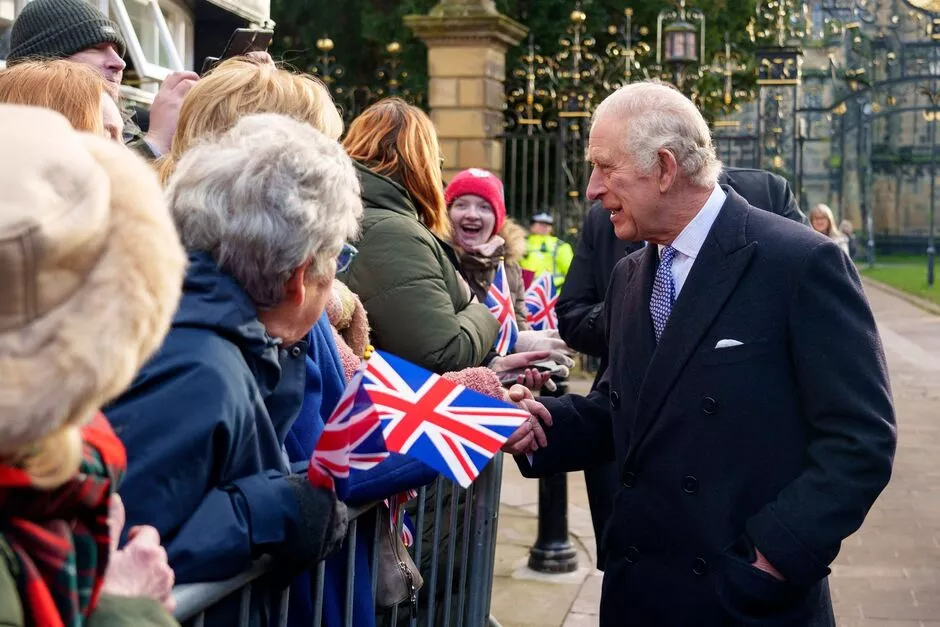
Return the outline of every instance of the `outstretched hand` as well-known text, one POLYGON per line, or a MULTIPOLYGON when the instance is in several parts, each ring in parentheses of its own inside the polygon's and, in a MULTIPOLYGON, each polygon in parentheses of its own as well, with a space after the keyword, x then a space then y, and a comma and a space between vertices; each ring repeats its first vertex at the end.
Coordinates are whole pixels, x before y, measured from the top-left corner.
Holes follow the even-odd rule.
POLYGON ((509 438, 502 447, 502 451, 515 455, 530 454, 549 445, 544 429, 543 424, 551 427, 552 419, 548 411, 542 404, 535 400, 530 389, 520 385, 515 385, 506 393, 509 401, 530 413, 530 417, 509 438))
POLYGON ((573 352, 560 337, 559 331, 550 329, 536 331, 528 330, 519 332, 515 349, 520 352, 533 351, 548 351, 550 359, 562 366, 570 368, 574 365, 573 352))
POLYGON ((547 385, 552 392, 554 385, 551 381, 551 373, 534 368, 529 368, 531 364, 546 360, 550 355, 549 350, 512 353, 502 357, 497 357, 490 362, 488 367, 496 372, 505 384, 504 375, 519 370, 519 374, 510 380, 531 390, 536 391, 547 385))

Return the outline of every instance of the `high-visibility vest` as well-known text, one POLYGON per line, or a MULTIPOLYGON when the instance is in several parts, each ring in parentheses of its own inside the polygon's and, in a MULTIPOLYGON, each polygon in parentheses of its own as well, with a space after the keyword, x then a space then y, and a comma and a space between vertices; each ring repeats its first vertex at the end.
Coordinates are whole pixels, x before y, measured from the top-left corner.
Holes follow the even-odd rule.
POLYGON ((550 272, 553 276, 556 287, 560 287, 563 283, 573 257, 573 251, 569 244, 552 235, 530 234, 527 238, 527 253, 520 263, 521 268, 533 272, 536 277, 545 272, 550 272))

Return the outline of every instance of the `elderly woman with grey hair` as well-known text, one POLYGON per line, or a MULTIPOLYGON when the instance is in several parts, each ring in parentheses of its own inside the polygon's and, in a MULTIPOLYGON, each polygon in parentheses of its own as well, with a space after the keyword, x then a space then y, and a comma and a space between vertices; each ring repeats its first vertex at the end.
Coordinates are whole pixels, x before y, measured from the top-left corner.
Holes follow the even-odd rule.
POLYGON ((225 579, 245 570, 259 554, 270 554, 280 562, 277 570, 285 579, 316 564, 340 545, 346 531, 346 510, 331 492, 311 487, 304 474, 293 474, 283 451, 284 439, 302 403, 305 380, 305 336, 323 311, 346 240, 356 236, 362 211, 357 175, 341 146, 307 125, 272 113, 243 117, 229 132, 191 148, 179 161, 166 194, 190 261, 181 303, 163 347, 130 387, 106 412, 128 450, 131 468, 121 489, 129 525, 146 521, 161 532, 179 583, 225 579))

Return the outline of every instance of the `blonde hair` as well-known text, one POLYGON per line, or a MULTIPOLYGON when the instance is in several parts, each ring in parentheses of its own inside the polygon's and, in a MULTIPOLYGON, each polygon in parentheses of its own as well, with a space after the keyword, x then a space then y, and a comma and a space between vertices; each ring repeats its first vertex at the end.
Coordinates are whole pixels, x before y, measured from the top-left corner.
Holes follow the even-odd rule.
POLYGON ((22 62, 0 72, 0 103, 42 107, 53 110, 63 115, 76 130, 101 135, 105 134, 101 109, 101 94, 106 93, 111 97, 111 92, 105 80, 93 69, 80 63, 64 60, 39 60, 22 62))
POLYGON ((266 113, 280 114, 308 124, 333 140, 338 140, 343 130, 343 123, 327 88, 314 77, 289 71, 268 63, 262 63, 243 57, 225 60, 197 83, 184 99, 170 153, 158 162, 158 171, 161 182, 166 185, 181 156, 198 141, 221 134, 232 128, 239 119, 249 114, 266 113))
POLYGON ((440 166, 440 149, 435 128, 426 113, 398 98, 387 98, 371 106, 352 122, 343 143, 349 155, 376 173, 390 178, 404 187, 414 203, 422 222, 439 237, 446 239, 450 236, 451 227, 444 195, 444 188, 440 166))
POLYGON ((829 226, 826 234, 832 239, 839 241, 844 237, 843 233, 840 231, 836 222, 832 211, 828 205, 820 203, 813 208, 810 212, 810 222, 812 222, 813 215, 825 217, 828 221, 829 226))
POLYGON ((61 485, 70 479, 79 469, 82 459, 82 451, 83 445, 80 427, 75 425, 67 425, 49 434, 23 455, 13 460, 13 463, 23 469, 30 478, 32 486, 44 490, 50 490, 61 485))

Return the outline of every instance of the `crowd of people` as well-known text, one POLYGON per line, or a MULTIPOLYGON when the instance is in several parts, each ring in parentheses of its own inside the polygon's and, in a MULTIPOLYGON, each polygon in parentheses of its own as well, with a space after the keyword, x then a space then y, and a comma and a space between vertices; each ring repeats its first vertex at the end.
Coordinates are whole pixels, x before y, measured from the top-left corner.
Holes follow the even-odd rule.
MULTIPOLYGON (((552 215, 533 215, 530 234, 508 217, 502 181, 487 170, 469 169, 444 182, 437 133, 425 112, 397 98, 382 99, 345 127, 327 88, 311 76, 281 68, 265 53, 225 60, 204 76, 172 74, 157 93, 146 134, 120 108, 124 42, 112 22, 82 0, 33 0, 12 26, 9 66, 0 72, 0 135, 9 155, 0 171, 4 192, 0 241, 0 625, 173 625, 173 584, 227 580, 267 554, 275 566, 250 601, 251 624, 267 625, 278 616, 280 590, 291 588, 287 625, 314 624, 314 567, 325 559, 324 625, 340 625, 348 559, 335 554, 347 539, 347 505, 371 504, 432 483, 439 474, 419 461, 397 455, 352 477, 345 501, 306 480, 307 464, 329 416, 370 346, 386 351, 476 391, 518 405, 531 415, 505 445, 528 477, 585 469, 606 583, 601 622, 623 624, 728 625, 778 613, 795 625, 832 625, 824 576, 842 538, 857 527, 887 478, 895 440, 886 373, 870 314, 828 207, 813 209, 809 230, 786 181, 767 172, 720 168, 702 116, 683 95, 651 82, 619 90, 599 108, 591 132, 591 208, 576 250, 552 234, 552 215), (604 360, 590 397, 534 398, 552 376, 539 362, 571 367, 572 348, 604 360), (544 271, 563 289, 558 308, 560 331, 528 329, 523 298, 528 280, 544 271), (520 331, 512 351, 494 350, 501 325, 484 303, 500 268, 505 274, 520 331), (819 338, 837 336, 854 351, 852 365, 836 367, 819 338), (700 579, 721 555, 719 595, 674 572, 681 565, 700 579), (713 417, 720 402, 727 419, 679 425, 696 408, 713 417), (663 607, 662 599, 685 593, 689 603, 663 607), (715 484, 715 500, 704 505, 708 483, 715 484)), ((352 624, 375 625, 369 540, 390 515, 379 507, 358 525, 352 624)), ((235 602, 216 607, 207 624, 235 624, 235 602)))

